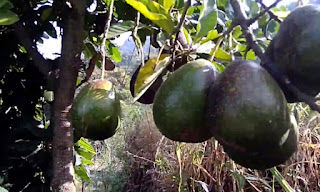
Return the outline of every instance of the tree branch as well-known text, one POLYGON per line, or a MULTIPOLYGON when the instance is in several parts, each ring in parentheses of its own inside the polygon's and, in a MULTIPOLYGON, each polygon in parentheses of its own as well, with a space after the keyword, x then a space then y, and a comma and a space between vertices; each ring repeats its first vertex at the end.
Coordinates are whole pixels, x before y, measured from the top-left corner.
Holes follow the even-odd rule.
POLYGON ((50 72, 53 68, 55 66, 52 66, 50 62, 43 58, 43 57, 38 51, 34 43, 29 34, 29 33, 20 21, 13 25, 15 33, 23 47, 26 49, 29 55, 33 60, 34 61, 34 65, 39 69, 39 71, 43 74, 48 78, 50 74, 50 72))
POLYGON ((105 74, 105 64, 106 58, 105 60, 106 52, 106 48, 105 46, 107 38, 107 35, 109 31, 110 25, 112 18, 113 10, 114 0, 111 0, 109 8, 109 13, 106 24, 104 28, 103 38, 101 46, 101 50, 102 59, 101 67, 102 69, 101 78, 103 81, 105 74))
POLYGON ((283 74, 277 69, 275 64, 270 59, 270 58, 265 55, 262 50, 256 42, 253 34, 250 30, 248 22, 247 15, 241 10, 241 6, 238 0, 230 0, 230 2, 233 8, 235 15, 235 19, 237 23, 238 21, 241 27, 248 44, 252 49, 255 53, 261 60, 264 65, 263 67, 266 68, 275 79, 282 84, 298 98, 299 100, 304 102, 308 104, 312 110, 314 110, 320 112, 320 108, 316 103, 316 99, 302 92, 292 84, 288 77, 283 74))

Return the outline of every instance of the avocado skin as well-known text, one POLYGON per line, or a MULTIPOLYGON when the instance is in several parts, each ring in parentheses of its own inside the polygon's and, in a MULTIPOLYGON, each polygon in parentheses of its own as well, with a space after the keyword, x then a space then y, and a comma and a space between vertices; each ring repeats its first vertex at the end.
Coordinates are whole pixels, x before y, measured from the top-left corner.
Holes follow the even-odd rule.
POLYGON ((155 98, 153 108, 153 116, 157 127, 162 134, 168 138, 175 141, 195 143, 205 141, 212 137, 208 129, 204 125, 204 118, 207 94, 210 87, 214 82, 218 74, 218 70, 214 67, 212 63, 203 59, 197 59, 199 60, 192 61, 182 66, 166 79, 158 91, 155 98))
POLYGON ((250 61, 234 61, 219 76, 209 92, 206 116, 206 125, 209 129, 211 133, 222 145, 226 153, 237 163, 247 168, 260 169, 266 169, 284 162, 297 150, 297 132, 291 124, 286 99, 280 88, 274 79, 270 76, 268 72, 259 65, 250 61))
POLYGON ((74 100, 71 110, 71 114, 72 124, 74 128, 74 134, 75 142, 82 137, 94 140, 103 140, 112 137, 115 133, 119 123, 120 113, 121 115, 120 101, 118 95, 113 88, 111 83, 106 80, 96 80, 85 85, 74 100))
MULTIPOLYGON (((269 45, 265 53, 277 66, 273 67, 279 69, 281 73, 287 76, 292 83, 294 85, 301 91, 311 96, 316 96, 320 91, 320 75, 316 74, 320 71, 320 62, 319 58, 320 50, 320 6, 316 5, 307 5, 298 8, 291 12, 285 20, 281 24, 278 32, 269 45)), ((280 85, 284 91, 288 102, 298 102, 301 101, 292 94, 281 82, 280 85)))

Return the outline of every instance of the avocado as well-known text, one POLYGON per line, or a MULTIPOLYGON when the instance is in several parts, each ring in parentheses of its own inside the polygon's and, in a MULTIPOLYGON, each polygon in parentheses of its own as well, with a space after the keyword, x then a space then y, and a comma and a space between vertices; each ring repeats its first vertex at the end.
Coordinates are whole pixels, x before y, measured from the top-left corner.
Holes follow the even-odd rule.
POLYGON ((214 137, 223 147, 226 153, 237 163, 247 168, 262 169, 269 168, 282 163, 288 159, 297 149, 297 130, 292 126, 285 96, 276 82, 263 67, 253 62, 240 60, 231 63, 221 74, 211 88, 208 97, 206 113, 206 125, 214 137))
POLYGON ((76 97, 74 101, 71 109, 71 113, 72 125, 74 129, 74 134, 75 142, 82 137, 94 140, 103 140, 113 136, 115 133, 119 123, 120 116, 121 110, 120 105, 120 101, 118 95, 115 91, 112 83, 106 80, 96 80, 91 82, 84 86, 76 97))
MULTIPOLYGON (((292 83, 294 85, 301 91, 310 96, 316 96, 320 91, 320 75, 318 75, 316 71, 320 71, 320 62, 319 58, 320 48, 320 5, 305 5, 307 6, 302 6, 293 10, 281 24, 278 32, 269 45, 265 53, 274 63, 275 66, 269 66, 272 70, 277 69, 283 74, 287 76, 292 83)), ((290 102, 297 102, 299 101, 281 82, 280 85, 283 89, 289 103, 290 102)))
POLYGON ((204 125, 204 118, 207 94, 210 87, 214 82, 218 75, 218 71, 211 62, 203 59, 199 59, 194 61, 189 62, 178 69, 166 79, 159 89, 155 97, 153 108, 153 115, 156 126, 163 135, 170 139, 175 141, 195 143, 205 141, 212 137, 208 130, 204 125))

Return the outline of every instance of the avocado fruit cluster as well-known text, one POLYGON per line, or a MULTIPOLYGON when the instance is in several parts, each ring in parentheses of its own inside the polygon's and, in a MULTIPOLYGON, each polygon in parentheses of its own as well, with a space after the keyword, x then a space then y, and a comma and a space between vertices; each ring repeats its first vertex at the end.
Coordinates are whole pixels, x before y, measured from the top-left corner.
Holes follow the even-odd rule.
POLYGON ((111 82, 106 80, 95 80, 85 85, 81 90, 74 100, 71 110, 71 115, 72 125, 74 129, 74 140, 75 142, 82 137, 94 140, 103 140, 112 137, 116 132, 119 123, 121 111, 119 97, 114 88, 111 82))
MULTIPOLYGON (((277 70, 283 75, 287 76, 288 78, 294 86, 304 93, 311 96, 316 96, 320 91, 320 75, 318 75, 316 71, 320 71, 320 61, 318 57, 320 52, 320 5, 307 5, 294 9, 281 24, 276 36, 272 40, 265 53, 268 58, 274 63, 268 71, 272 74, 271 70, 277 70)), ((294 96, 292 92, 289 91, 284 84, 280 82, 280 85, 284 91, 288 102, 298 102, 300 100, 294 96)), ((277 80, 277 74, 273 77, 277 80)))
POLYGON ((207 128, 205 127, 204 122, 207 93, 211 84, 214 82, 219 73, 212 63, 203 59, 197 59, 197 60, 186 63, 169 76, 160 87, 154 99, 153 111, 153 115, 155 123, 160 132, 168 138, 175 141, 196 143, 204 141, 212 137, 207 128))

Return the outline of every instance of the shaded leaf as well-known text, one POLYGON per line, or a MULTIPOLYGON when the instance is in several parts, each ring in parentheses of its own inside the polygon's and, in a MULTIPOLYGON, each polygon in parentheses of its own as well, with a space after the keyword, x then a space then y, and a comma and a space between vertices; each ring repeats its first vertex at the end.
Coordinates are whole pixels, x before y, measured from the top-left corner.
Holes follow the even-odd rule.
MULTIPOLYGON (((125 21, 123 22, 119 22, 112 25, 110 27, 109 31, 107 35, 107 39, 113 38, 127 32, 132 30, 133 29, 135 25, 133 21, 125 21)), ((142 26, 142 24, 140 24, 139 27, 140 29, 142 26)))
POLYGON ((19 20, 19 19, 18 15, 13 12, 9 10, 0 9, 0 25, 9 25, 13 24, 19 20))
POLYGON ((0 8, 2 8, 7 2, 8 4, 8 0, 0 0, 0 8))
POLYGON ((48 19, 52 12, 52 8, 51 7, 46 9, 41 13, 40 19, 43 21, 46 21, 48 19))

